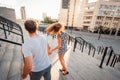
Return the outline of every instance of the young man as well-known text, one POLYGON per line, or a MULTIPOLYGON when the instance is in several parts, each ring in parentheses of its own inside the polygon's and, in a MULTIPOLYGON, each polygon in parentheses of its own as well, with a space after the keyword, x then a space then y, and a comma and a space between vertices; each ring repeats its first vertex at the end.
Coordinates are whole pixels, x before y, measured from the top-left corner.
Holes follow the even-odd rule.
POLYGON ((46 36, 42 35, 39 35, 38 32, 38 24, 33 20, 29 20, 25 21, 24 25, 26 30, 28 31, 30 38, 26 41, 25 42, 22 46, 22 50, 24 57, 24 65, 23 74, 22 76, 24 80, 26 78, 29 73, 30 77, 30 80, 41 80, 39 79, 43 76, 45 80, 51 80, 51 76, 50 72, 51 70, 51 66, 48 56, 50 53, 50 48, 48 43, 47 40, 46 36))

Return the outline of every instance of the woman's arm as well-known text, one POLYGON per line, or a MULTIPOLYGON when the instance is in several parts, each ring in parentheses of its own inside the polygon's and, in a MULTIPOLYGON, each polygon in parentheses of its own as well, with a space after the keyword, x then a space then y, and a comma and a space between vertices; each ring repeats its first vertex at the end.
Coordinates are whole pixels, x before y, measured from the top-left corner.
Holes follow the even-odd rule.
POLYGON ((52 52, 60 48, 61 46, 61 38, 59 36, 57 39, 58 44, 55 48, 51 49, 51 53, 52 52))
POLYGON ((49 44, 47 45, 48 51, 48 55, 51 55, 52 53, 50 49, 50 45, 49 44))
POLYGON ((67 34, 66 38, 67 42, 69 40, 69 36, 67 34))

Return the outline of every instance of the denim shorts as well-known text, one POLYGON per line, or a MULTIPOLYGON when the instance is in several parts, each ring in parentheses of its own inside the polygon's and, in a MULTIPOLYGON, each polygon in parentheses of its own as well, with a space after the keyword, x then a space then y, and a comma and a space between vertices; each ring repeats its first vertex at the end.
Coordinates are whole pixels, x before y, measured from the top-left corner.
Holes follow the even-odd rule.
POLYGON ((51 80, 51 64, 49 67, 41 71, 37 72, 31 72, 30 75, 30 80, 40 80, 43 75, 44 80, 51 80))

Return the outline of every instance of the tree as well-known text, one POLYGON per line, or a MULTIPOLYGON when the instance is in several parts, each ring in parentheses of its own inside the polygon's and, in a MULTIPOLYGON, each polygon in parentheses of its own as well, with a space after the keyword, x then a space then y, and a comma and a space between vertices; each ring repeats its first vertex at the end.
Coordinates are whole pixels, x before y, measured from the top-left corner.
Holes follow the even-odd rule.
POLYGON ((51 17, 46 16, 43 21, 40 22, 50 24, 56 22, 57 22, 59 21, 55 19, 51 19, 51 17))

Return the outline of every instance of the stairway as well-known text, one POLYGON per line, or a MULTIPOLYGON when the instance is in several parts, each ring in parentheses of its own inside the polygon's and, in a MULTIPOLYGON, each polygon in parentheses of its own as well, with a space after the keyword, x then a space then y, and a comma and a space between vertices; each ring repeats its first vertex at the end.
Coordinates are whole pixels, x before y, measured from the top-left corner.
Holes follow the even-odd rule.
MULTIPOLYGON (((22 66, 23 62, 21 50, 21 46, 15 45, 10 43, 2 42, 0 44, 1 44, 0 51, 0 71, 1 69, 0 74, 0 80, 21 80, 21 73, 23 65, 22 66)), ((13 35, 10 37, 13 39, 16 39, 12 37, 14 36, 15 37, 18 37, 13 35)))
MULTIPOLYGON (((23 56, 21 52, 21 46, 19 45, 14 44, 3 41, 0 41, 0 80, 22 80, 21 76, 22 72, 23 64, 23 56)), ((17 35, 11 32, 12 33, 8 34, 10 32, 6 31, 7 37, 6 39, 5 36, 4 30, 0 29, 0 38, 3 39, 15 42, 21 43, 21 37, 20 37, 17 35)), ((12 22, 9 20, 5 19, 0 16, 0 28, 4 27, 3 26, 3 22, 5 26, 4 25, 5 29, 9 29, 7 28, 11 25, 9 23, 13 24, 13 26, 11 26, 16 28, 14 28, 14 32, 18 33, 19 34, 21 33, 17 30, 20 29, 17 27, 19 27, 16 23, 12 22)))

